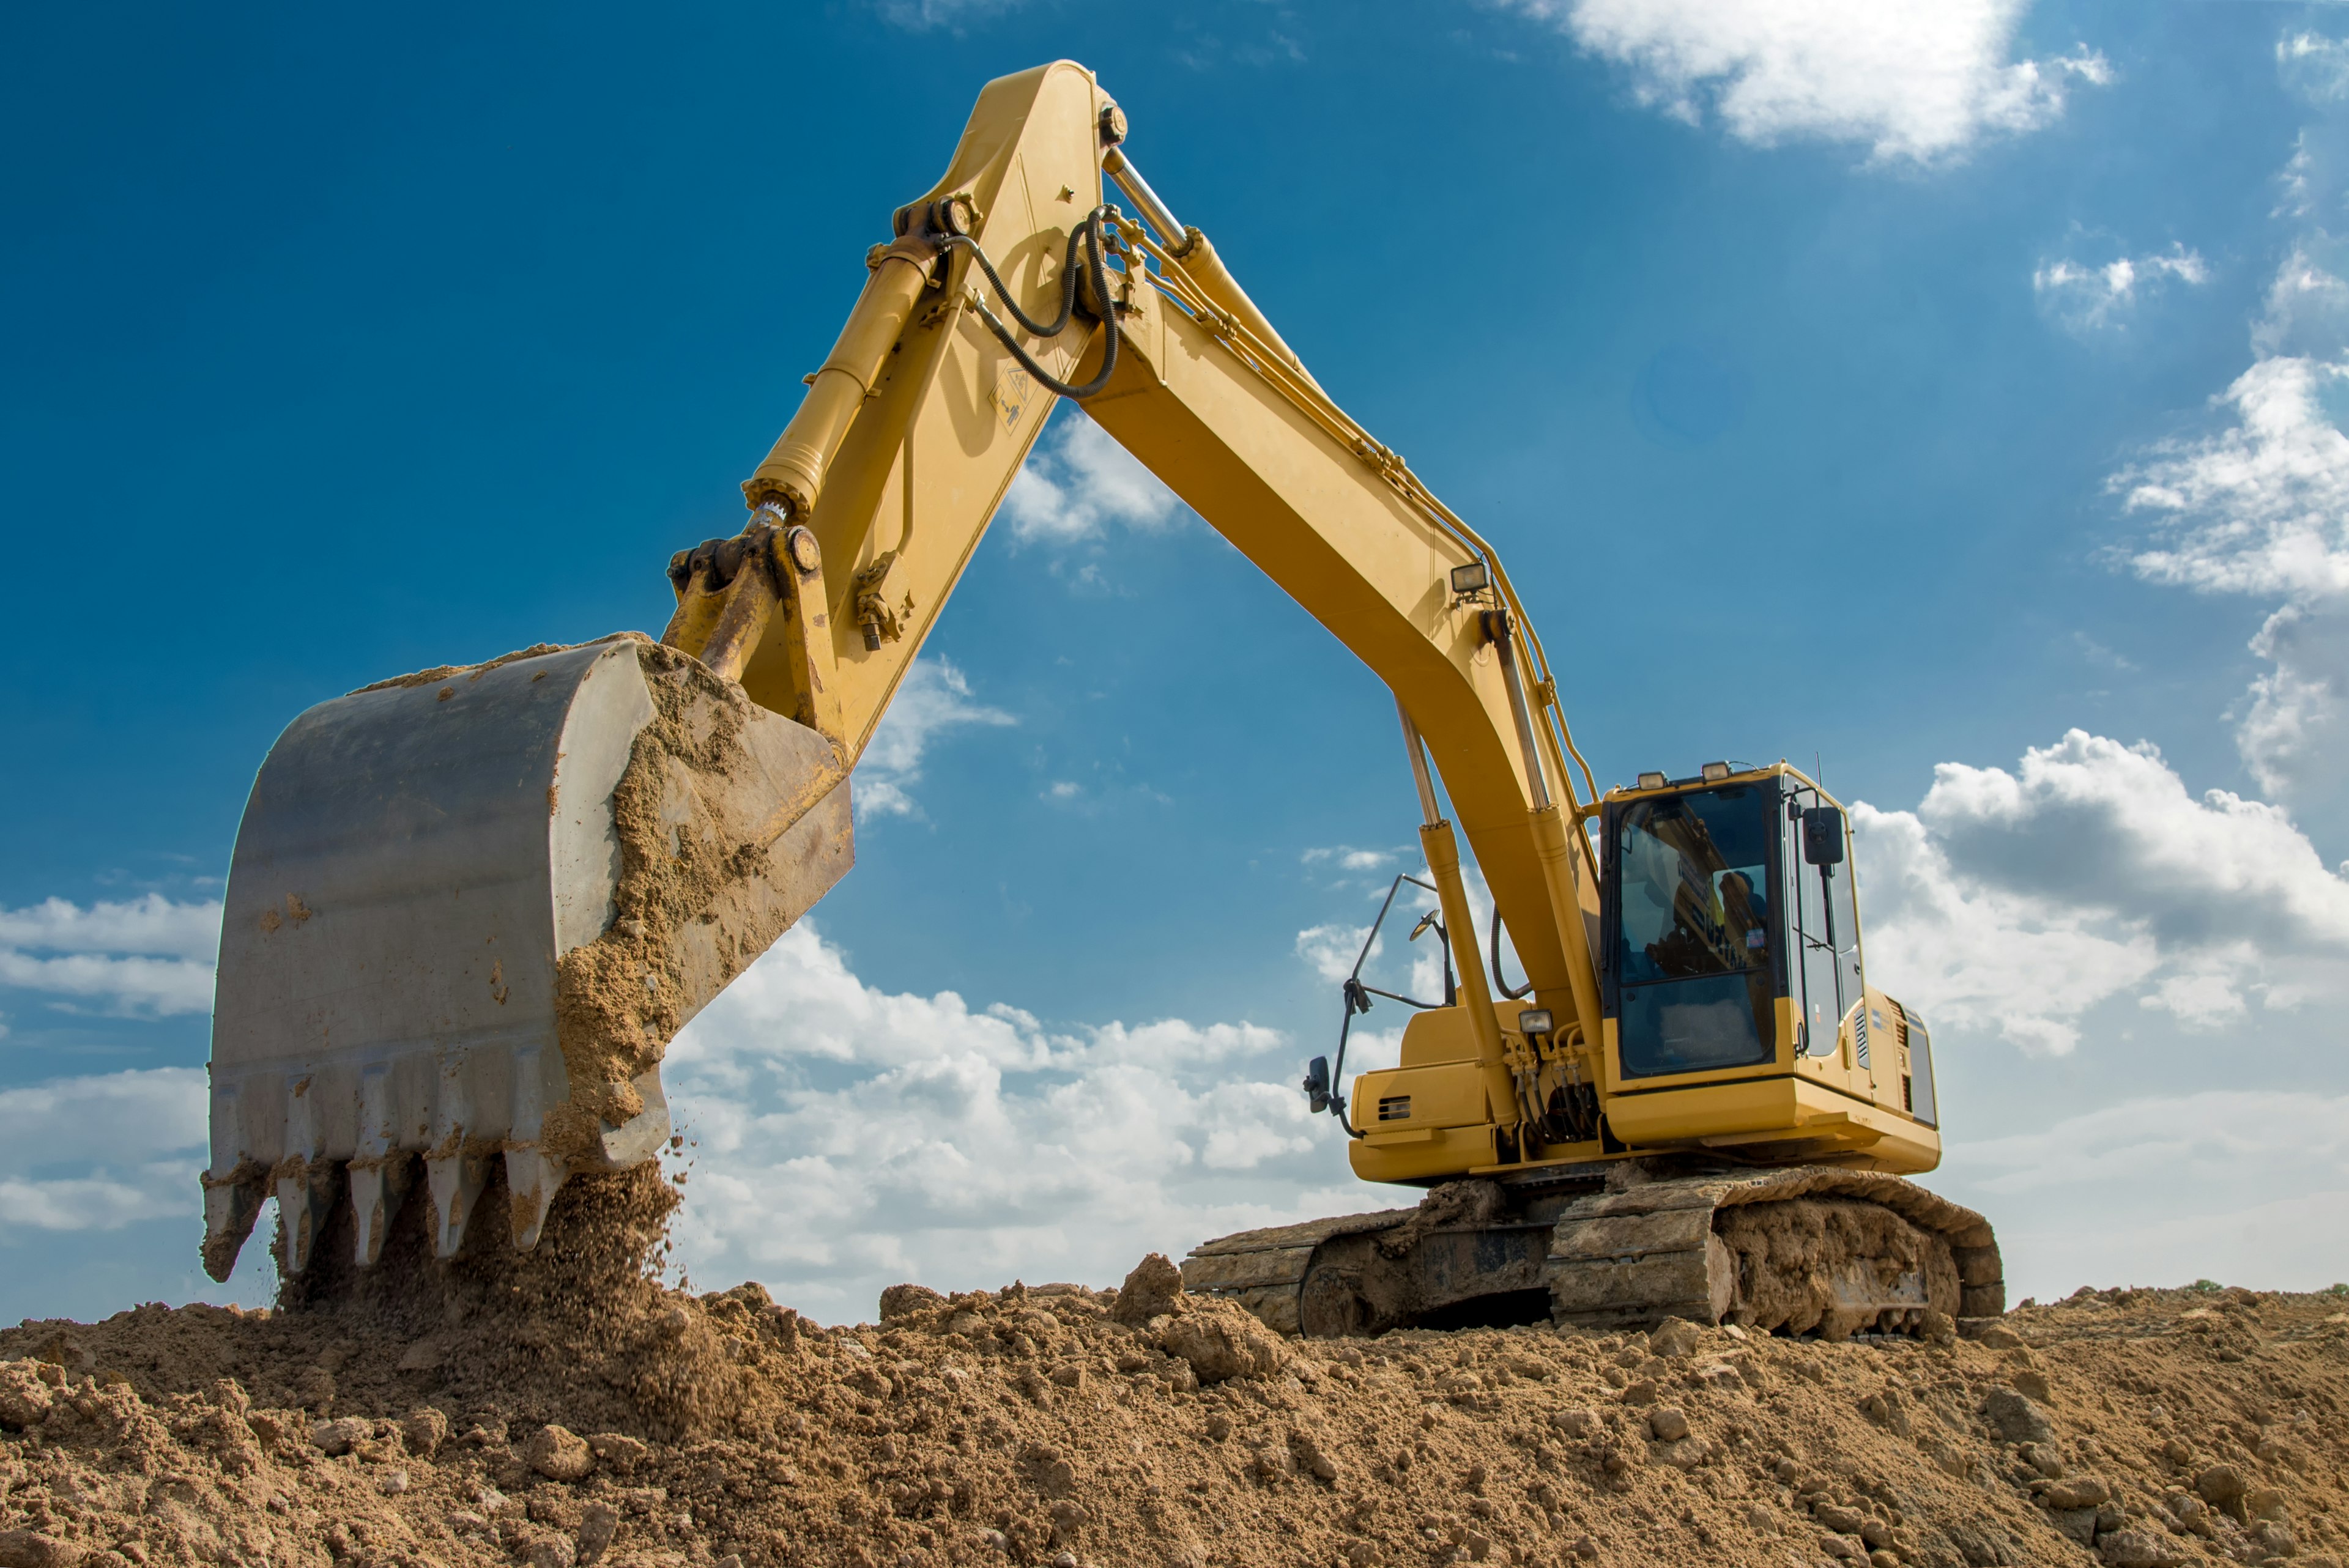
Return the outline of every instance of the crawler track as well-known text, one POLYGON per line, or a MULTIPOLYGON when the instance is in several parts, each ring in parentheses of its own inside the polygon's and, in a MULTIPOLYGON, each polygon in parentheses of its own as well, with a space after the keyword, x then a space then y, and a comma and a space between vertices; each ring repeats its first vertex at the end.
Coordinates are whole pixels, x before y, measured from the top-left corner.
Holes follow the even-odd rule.
POLYGON ((1544 1172, 1519 1182, 1459 1181, 1436 1189, 1418 1206, 1232 1234, 1201 1244, 1183 1264, 1187 1289, 1235 1298, 1273 1328, 1319 1336, 1373 1334, 1402 1326, 1539 1318, 1594 1326, 1646 1325, 1671 1316, 1840 1339, 1857 1332, 1919 1330, 1932 1311, 1952 1317, 1994 1316, 2004 1309, 2004 1290, 1996 1238, 1983 1217, 1896 1176, 1832 1167, 1651 1172, 1617 1166, 1544 1172))

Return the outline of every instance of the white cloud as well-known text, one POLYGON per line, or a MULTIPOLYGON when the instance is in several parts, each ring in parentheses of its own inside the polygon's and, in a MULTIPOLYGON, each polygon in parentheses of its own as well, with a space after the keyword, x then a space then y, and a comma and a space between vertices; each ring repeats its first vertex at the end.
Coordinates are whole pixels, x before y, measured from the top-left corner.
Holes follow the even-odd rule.
POLYGON ((2044 263, 2033 273, 2033 291, 2052 316, 2070 329, 2081 333, 2120 325, 2142 294, 2175 280, 2192 286, 2207 284, 2212 273, 2198 253, 2174 242, 2168 253, 2133 257, 2122 256, 2097 265, 2064 259, 2044 263))
MULTIPOLYGON (((2322 361, 2336 357, 2349 344, 2349 285, 2340 275, 2343 259, 2340 246, 2319 230, 2297 240, 2280 264, 2265 295, 2262 316, 2251 325, 2251 342, 2261 360, 2296 355, 2322 361)), ((2315 200, 2306 181, 2307 147, 2288 166, 2288 187, 2292 185, 2292 170, 2302 170, 2302 183, 2297 187, 2302 199, 2315 200)))
POLYGON ((160 1068, 69 1078, 0 1091, 0 1233, 17 1228, 53 1232, 115 1229, 140 1220, 196 1214, 196 1177, 208 1131, 206 1076, 201 1069, 160 1068))
POLYGON ((1873 979, 1920 1009, 1933 1026, 1992 1030, 2033 1054, 2065 1054, 2077 1046, 2079 1015, 2122 989, 2143 981, 2158 964, 2154 944, 2141 934, 2092 931, 2081 914, 1961 876, 1914 812, 1878 810, 1862 801, 1852 808, 1859 844, 1867 957, 1873 979))
POLYGON ((2349 756, 2349 603, 2337 598, 2309 605, 2289 605, 2271 615, 2251 645, 2252 651, 2274 663, 2274 669, 2254 680, 2238 729, 2239 748, 2264 792, 2284 802, 2307 802, 2341 791, 2340 762, 2349 756))
POLYGON ((2288 34, 2279 39, 2276 49, 2280 73, 2287 84, 2315 103, 2349 99, 2349 43, 2305 31, 2288 34))
POLYGON ((2135 662, 2090 636, 2084 631, 2075 631, 2072 637, 2073 644, 2089 663, 2119 673, 2135 673, 2138 667, 2135 662))
POLYGON ((678 1235, 690 1268, 705 1284, 751 1276, 823 1316, 868 1317, 879 1288, 905 1278, 960 1289, 1020 1276, 1112 1283, 1147 1250, 1179 1253, 1211 1234, 1361 1205, 1337 1151, 1341 1133, 1311 1119, 1294 1084, 1304 1055, 1278 1032, 1245 1023, 1200 1025, 1178 1019, 1057 1029, 1010 1006, 973 1008, 956 994, 889 994, 864 984, 805 921, 760 960, 678 1039, 665 1068, 672 1099, 698 1145, 678 1235))
POLYGON ((108 1012, 151 1016, 207 1012, 211 1008, 222 906, 219 903, 178 903, 150 892, 140 900, 80 906, 55 897, 22 909, 0 909, 0 985, 93 1002, 108 1012))
POLYGON ((1639 100, 1695 125, 1709 108, 1737 138, 1764 145, 1799 138, 1866 143, 1878 161, 1929 161, 1959 155, 1989 134, 2029 131, 2059 116, 2071 80, 2104 86, 2113 76, 2105 57, 2083 47, 2065 57, 2039 60, 2012 58, 2014 36, 2028 0, 1506 0, 1528 15, 1555 25, 1585 48, 1630 69, 1639 100))
POLYGON ((2349 593, 2349 441, 2325 415, 2322 398, 2349 377, 2349 366, 2282 356, 2261 360, 2242 374, 2214 403, 2233 411, 2234 423, 2212 436, 2162 444, 2147 461, 2121 471, 2112 481, 2130 511, 2153 514, 2163 527, 2163 544, 2135 553, 2131 564, 2148 579, 2207 591, 2300 597, 2349 593))
POLYGON ((1308 848, 1300 855, 1301 862, 1309 865, 1327 863, 1340 870, 1358 872, 1380 870, 1398 859, 1395 851, 1361 849, 1345 845, 1308 848))
POLYGON ((0 945, 52 949, 67 952, 123 953, 176 956, 209 962, 218 951, 221 906, 218 903, 178 903, 152 892, 129 903, 98 903, 86 908, 55 897, 19 910, 0 909, 0 945))
POLYGON ((2327 869, 2281 809, 2216 789, 2193 798, 2158 752, 2073 730, 2054 747, 2029 749, 2015 771, 1945 763, 1914 813, 1857 805, 1870 975, 1940 1024, 1995 1030, 2026 1051, 2064 1055, 2078 1043, 2080 1016, 2106 1000, 2134 995, 2141 1005, 2203 1027, 2238 1018, 2252 1006, 2281 1014, 2322 996, 2349 998, 2349 881, 2327 869))
POLYGON ((957 31, 963 23, 980 20, 1016 8, 1022 0, 878 0, 874 9, 889 23, 912 31, 926 31, 941 27, 957 31))
MULTIPOLYGON (((1322 979, 1333 983, 1342 982, 1352 973, 1371 932, 1369 926, 1354 926, 1339 923, 1323 923, 1299 931, 1295 938, 1295 951, 1322 979)), ((1384 950, 1383 934, 1371 948, 1370 956, 1375 958, 1384 950)))
POLYGON ((1065 405, 1050 430, 1033 451, 1007 492, 1002 508, 1018 542, 1069 543, 1100 536, 1112 522, 1144 531, 1158 531, 1179 522, 1183 504, 1133 457, 1073 405, 1065 405))
POLYGON ((2349 1276, 2349 1098, 2304 1092, 2211 1091, 2176 1097, 2138 1099, 2064 1119, 2044 1130, 1951 1143, 1935 1186, 1995 1216, 2011 1300, 2028 1294, 2045 1300, 2084 1284, 2182 1284, 2201 1276, 2262 1288, 2315 1289, 2349 1276))
POLYGON ((931 740, 944 731, 963 726, 1008 727, 1017 723, 1011 715, 974 701, 967 677, 943 656, 920 659, 906 674, 858 765, 854 790, 860 820, 895 815, 919 818, 923 814, 906 787, 920 780, 923 758, 931 740))
MULTIPOLYGON (((2157 536, 2128 558, 2140 576, 2199 591, 2282 599, 2249 645, 2274 666, 2255 680, 2236 713, 2238 748, 2261 788, 2308 822, 2333 822, 2349 802, 2343 782, 2349 758, 2349 442, 2327 412, 2327 400, 2349 395, 2349 363, 2280 355, 2257 361, 2215 402, 2232 415, 2232 423, 2210 435, 2163 444, 2111 480, 2130 511, 2156 521, 2157 536)), ((2271 303, 2270 324, 2285 309, 2271 303)))

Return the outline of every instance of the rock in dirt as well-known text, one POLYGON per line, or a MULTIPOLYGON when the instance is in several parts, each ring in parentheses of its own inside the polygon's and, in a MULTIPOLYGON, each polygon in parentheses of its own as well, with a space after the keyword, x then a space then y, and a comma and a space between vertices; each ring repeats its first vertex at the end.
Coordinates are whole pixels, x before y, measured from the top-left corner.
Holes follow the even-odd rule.
POLYGON ((1673 1318, 1667 1320, 1648 1335, 1648 1346, 1652 1354, 1659 1357, 1678 1358, 1692 1355, 1701 1343, 1695 1326, 1683 1319, 1673 1318))
POLYGON ((2243 1471, 2231 1465, 2210 1465, 2194 1479, 2194 1492, 2211 1507, 2222 1507, 2240 1501, 2251 1488, 2251 1482, 2243 1479, 2243 1471))
POLYGON ((2102 1480, 2095 1478, 2083 1477, 2055 1481, 2040 1493, 2044 1506, 2058 1511, 2095 1510, 2112 1499, 2112 1489, 2102 1480))
POLYGON ((20 1529, 0 1532, 0 1568, 76 1568, 84 1562, 88 1553, 82 1545, 39 1532, 20 1529))
POLYGON ((551 1423, 541 1427, 530 1439, 523 1449, 523 1460, 536 1473, 557 1481, 573 1481, 585 1478, 595 1466, 595 1454, 587 1442, 564 1427, 551 1423))
POLYGON ((1996 1430, 2011 1443, 2052 1442, 2055 1436, 2054 1425, 2044 1408, 2017 1390, 2004 1387, 1992 1388, 1984 1398, 1983 1413, 1996 1430))
POLYGON ((53 1392, 36 1369, 36 1364, 21 1360, 0 1363, 0 1426, 20 1430, 38 1425, 48 1415, 54 1399, 53 1392))
POLYGON ((1165 1354, 1186 1360, 1201 1385, 1213 1385, 1235 1378, 1268 1378, 1279 1371, 1288 1357, 1279 1340, 1257 1319, 1231 1303, 1219 1301, 1199 1304, 1195 1310, 1169 1321, 1159 1340, 1165 1354))
POLYGON ((631 1470, 647 1460, 651 1452, 649 1445, 636 1438, 614 1431, 591 1434, 586 1439, 591 1449, 600 1460, 622 1471, 631 1470))
POLYGON ((421 1458, 431 1459, 449 1437, 450 1423, 445 1412, 428 1407, 413 1412, 400 1424, 404 1445, 409 1452, 421 1458))
POLYGON ((2182 1552, 2168 1536, 2138 1530, 2122 1530, 2105 1536, 2098 1542, 2098 1554, 2108 1568, 2171 1568, 2186 1560, 2182 1552))
POLYGON ((1596 1410, 1587 1408, 1576 1408, 1553 1412, 1549 1418, 1551 1424, 1566 1436, 1576 1439, 1587 1439, 1595 1434, 1600 1426, 1600 1418, 1596 1410))
POLYGON ((370 1439, 373 1434, 373 1423, 362 1419, 347 1418, 317 1423, 310 1429, 311 1445, 330 1457, 349 1453, 356 1445, 370 1439))
POLYGON ((610 1547, 619 1526, 620 1517, 618 1511, 606 1502, 597 1501, 589 1504, 584 1511, 574 1542, 575 1562, 583 1565, 595 1563, 610 1547))
POLYGON ((1110 1314, 1113 1321, 1133 1326, 1143 1326, 1156 1317, 1183 1312, 1186 1303, 1180 1269, 1164 1254, 1152 1252, 1131 1271, 1118 1291, 1110 1314))
POLYGON ((887 1323, 943 1304, 946 1298, 935 1290, 916 1284, 899 1284, 885 1288, 879 1298, 878 1311, 881 1321, 887 1323))

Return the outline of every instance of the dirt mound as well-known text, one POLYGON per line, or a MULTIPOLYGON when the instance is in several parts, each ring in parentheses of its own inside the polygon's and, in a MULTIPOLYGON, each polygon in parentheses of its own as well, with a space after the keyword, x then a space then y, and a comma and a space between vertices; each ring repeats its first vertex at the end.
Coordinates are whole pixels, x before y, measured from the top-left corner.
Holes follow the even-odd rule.
POLYGON ((1059 1284, 959 1295, 895 1287, 877 1325, 820 1328, 750 1286, 696 1297, 643 1278, 667 1199, 639 1172, 566 1189, 546 1246, 440 1266, 403 1257, 366 1281, 316 1282, 275 1313, 145 1305, 95 1325, 29 1322, 0 1337, 0 1564, 2158 1564, 2224 1558, 2335 1567, 2349 1539, 2349 1301, 2243 1292, 2116 1291, 2012 1313, 1978 1340, 1807 1342, 1673 1325, 1651 1336, 1518 1327, 1310 1342, 1275 1336, 1226 1304, 1185 1296, 1149 1265, 1121 1293, 1059 1284), (602 1232, 623 1238, 588 1264, 566 1244, 602 1232))

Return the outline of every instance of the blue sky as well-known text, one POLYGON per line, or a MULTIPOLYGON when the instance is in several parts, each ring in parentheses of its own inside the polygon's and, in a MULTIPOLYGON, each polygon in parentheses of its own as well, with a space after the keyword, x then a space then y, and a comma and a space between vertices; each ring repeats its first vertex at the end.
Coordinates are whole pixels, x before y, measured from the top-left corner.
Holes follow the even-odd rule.
MULTIPOLYGON (((0 1313, 91 1312, 199 1291, 192 1256, 212 913, 246 785, 274 732, 302 707, 394 672, 662 623, 670 551, 740 524, 738 490, 833 335, 891 208, 931 181, 986 78, 1061 55, 1092 65, 1132 117, 1133 158, 1218 248, 1324 385, 1501 549, 1568 679, 1568 710, 1603 783, 1718 757, 1813 758, 1859 812, 1871 979, 1940 1017, 1950 1160, 1934 1181, 1999 1221, 2018 1291, 2207 1274, 2271 1285, 2349 1277, 2342 1005, 2349 1001, 2349 258, 2336 253, 2349 179, 2349 13, 2333 5, 1585 0, 1305 7, 843 1, 820 6, 341 13, 87 5, 0 19, 0 516, 12 641, 0 709, 18 764, 0 773, 0 1313)), ((758 1276, 823 1318, 866 1315, 878 1284, 1099 1276, 1237 1225, 1380 1204, 1287 1087, 1332 1030, 1334 986, 1315 960, 1364 923, 1415 821, 1389 704, 1373 676, 1066 408, 931 640, 916 685, 864 770, 857 872, 680 1046, 670 1076, 699 1134, 685 1251, 701 1282, 758 1276)))

